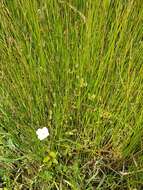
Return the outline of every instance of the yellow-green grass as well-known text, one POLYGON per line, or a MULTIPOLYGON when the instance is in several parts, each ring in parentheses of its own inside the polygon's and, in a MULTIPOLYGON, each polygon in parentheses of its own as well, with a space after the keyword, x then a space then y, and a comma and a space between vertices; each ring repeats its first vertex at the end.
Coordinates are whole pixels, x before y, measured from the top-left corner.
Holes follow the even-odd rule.
POLYGON ((35 190, 101 190, 143 190, 143 184, 143 62, 143 4, 141 0, 45 0, 0 0, 0 59, 1 71, 0 79, 1 83, 0 90, 0 185, 10 190, 28 189, 35 190), (36 135, 36 130, 46 126, 51 136, 40 142, 36 135))

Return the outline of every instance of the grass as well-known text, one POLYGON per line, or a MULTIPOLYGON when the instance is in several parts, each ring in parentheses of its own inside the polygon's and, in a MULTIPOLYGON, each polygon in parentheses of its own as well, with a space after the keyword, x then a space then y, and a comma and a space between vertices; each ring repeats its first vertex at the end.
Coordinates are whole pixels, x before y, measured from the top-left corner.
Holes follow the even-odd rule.
POLYGON ((0 0, 0 61, 1 65, 0 108, 0 183, 2 188, 9 190, 71 190, 143 190, 143 185, 143 64, 143 4, 141 0, 105 0, 101 1, 95 0, 54 0, 0 0), (49 130, 51 136, 40 142, 36 135, 36 130, 46 126, 49 130))

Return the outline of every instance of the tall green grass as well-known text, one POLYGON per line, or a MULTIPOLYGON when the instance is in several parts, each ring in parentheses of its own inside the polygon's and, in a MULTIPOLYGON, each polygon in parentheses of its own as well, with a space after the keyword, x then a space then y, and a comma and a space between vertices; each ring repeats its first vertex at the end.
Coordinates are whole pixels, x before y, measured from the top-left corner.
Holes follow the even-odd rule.
POLYGON ((134 189, 142 190, 143 186, 143 104, 143 6, 142 0, 105 0, 101 1, 95 0, 16 0, 0 0, 0 39, 1 85, 0 96, 0 169, 1 183, 8 189, 62 190, 66 189, 77 190, 90 190, 95 189, 100 190, 109 189, 113 190, 134 189), (39 141, 36 135, 36 129, 47 126, 51 135, 43 141, 39 141), (51 153, 55 158, 49 156, 51 153))

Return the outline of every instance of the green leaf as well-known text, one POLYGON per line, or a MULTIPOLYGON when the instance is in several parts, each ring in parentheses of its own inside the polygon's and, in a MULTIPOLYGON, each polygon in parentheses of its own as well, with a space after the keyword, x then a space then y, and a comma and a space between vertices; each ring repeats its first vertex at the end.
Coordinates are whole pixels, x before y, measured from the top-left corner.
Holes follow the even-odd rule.
POLYGON ((55 159, 54 158, 53 163, 57 165, 58 163, 59 162, 55 159))
POLYGON ((46 156, 43 160, 44 163, 46 163, 50 161, 52 159, 48 156, 46 156))
POLYGON ((54 159, 56 158, 56 153, 52 151, 49 153, 49 156, 54 159))

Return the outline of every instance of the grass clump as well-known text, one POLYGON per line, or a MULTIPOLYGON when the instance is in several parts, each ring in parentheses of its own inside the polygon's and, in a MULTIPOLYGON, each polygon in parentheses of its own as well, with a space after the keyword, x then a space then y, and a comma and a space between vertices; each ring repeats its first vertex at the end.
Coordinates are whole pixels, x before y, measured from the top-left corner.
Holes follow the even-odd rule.
POLYGON ((75 0, 65 1, 57 0, 53 1, 47 0, 1 0, 0 5, 0 51, 1 69, 0 130, 0 185, 8 189, 41 189, 45 190, 50 189, 62 190, 66 189, 77 190, 107 189, 116 190, 136 189, 141 190, 143 186, 143 172, 142 168, 143 162, 143 127, 143 108, 142 104, 143 90, 143 37, 142 33, 143 27, 143 5, 141 1, 108 0, 100 1, 91 1, 75 0), (50 134, 47 139, 40 142, 36 135, 36 130, 47 126, 50 134))

